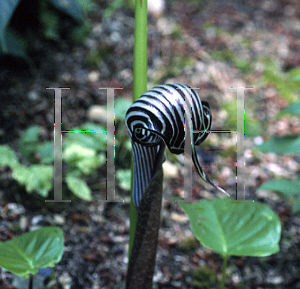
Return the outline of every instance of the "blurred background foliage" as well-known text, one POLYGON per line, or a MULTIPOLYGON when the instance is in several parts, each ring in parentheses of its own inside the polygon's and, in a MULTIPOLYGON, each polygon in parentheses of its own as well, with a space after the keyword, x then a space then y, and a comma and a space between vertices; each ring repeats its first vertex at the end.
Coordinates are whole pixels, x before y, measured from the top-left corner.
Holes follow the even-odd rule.
POLYGON ((70 40, 81 42, 91 29, 91 24, 86 17, 86 14, 93 9, 93 4, 91 0, 66 0, 62 1, 58 0, 32 0, 28 1, 20 0, 4 0, 0 2, 0 11, 2 11, 0 25, 0 53, 19 57, 30 62, 26 49, 30 44, 26 35, 33 32, 41 37, 58 42, 64 37, 69 36, 70 40), (64 17, 68 17, 72 20, 73 24, 70 28, 70 34, 62 35, 62 27, 64 26, 62 21, 64 17))
MULTIPOLYGON (((299 153, 300 155, 300 134, 292 134, 294 135, 277 136, 273 136, 262 144, 257 147, 264 152, 270 152, 282 155, 286 154, 289 155, 298 155, 298 162, 300 162, 299 153)), ((271 180, 266 182, 257 189, 260 190, 271 190, 280 193, 284 197, 289 199, 293 206, 293 213, 296 213, 300 211, 300 178, 292 180, 283 179, 279 179, 271 180)), ((295 102, 290 105, 282 110, 281 113, 296 115, 300 116, 300 102, 295 102)))
MULTIPOLYGON (((115 119, 117 128, 115 132, 115 143, 111 138, 107 138, 106 127, 102 125, 93 123, 85 123, 80 126, 72 129, 75 132, 63 133, 62 159, 65 165, 65 169, 63 172, 63 180, 67 185, 68 189, 77 197, 87 201, 92 201, 92 190, 87 184, 87 178, 95 177, 97 168, 102 166, 106 167, 106 149, 107 145, 115 146, 115 153, 118 157, 114 163, 119 169, 116 174, 117 182, 122 189, 129 190, 130 186, 130 167, 131 145, 130 140, 124 135, 125 125, 125 112, 131 104, 130 101, 119 97, 115 102, 115 119), (86 133, 80 133, 80 131, 89 131, 86 133)), ((42 128, 38 126, 30 126, 22 135, 19 141, 18 149, 21 154, 20 162, 16 154, 8 145, 0 145, 0 167, 7 166, 11 168, 13 177, 19 184, 24 185, 28 193, 36 192, 43 197, 47 198, 51 190, 53 190, 53 177, 54 145, 53 141, 40 142, 39 138, 42 128), (20 164, 25 162, 27 166, 20 164)))
MULTIPOLYGON (((30 0, 2 0, 0 4, 0 11, 3 11, 0 23, 0 53, 2 57, 8 55, 22 59, 33 69, 34 64, 27 52, 31 44, 32 35, 53 43, 59 46, 61 41, 66 41, 76 45, 81 45, 91 32, 93 27, 92 21, 88 15, 96 8, 95 3, 101 3, 104 8, 102 15, 108 22, 117 12, 127 8, 132 14, 134 10, 134 0, 97 1, 93 0, 30 0)), ((299 109, 296 102, 299 98, 300 86, 300 67, 286 69, 271 56, 259 55, 254 57, 244 56, 238 53, 231 47, 221 45, 207 49, 207 53, 212 60, 234 67, 246 79, 251 79, 251 75, 256 74, 256 67, 261 66, 261 74, 251 85, 272 87, 281 98, 291 105, 276 115, 276 120, 280 119, 283 115, 289 119, 292 115, 298 115, 299 109)), ((26 130, 19 141, 19 156, 32 167, 16 166, 16 156, 6 147, 1 148, 11 157, 11 161, 3 161, 1 165, 10 165, 16 172, 12 174, 19 182, 26 186, 27 191, 32 191, 33 187, 28 186, 28 176, 40 173, 34 166, 42 166, 45 171, 44 177, 34 187, 41 195, 46 196, 51 189, 50 180, 52 176, 48 170, 53 162, 53 145, 52 141, 39 142, 40 127, 32 125, 26 130)), ((64 162, 68 164, 68 176, 81 178, 93 175, 98 167, 104 165, 106 143, 103 137, 95 133, 80 135, 68 133, 64 141, 64 162)), ((128 178, 130 144, 124 132, 124 117, 126 110, 130 103, 127 99, 120 98, 115 105, 115 111, 117 124, 116 137, 116 162, 119 168, 116 174, 121 186, 125 189, 129 189, 128 178)), ((194 66, 198 63, 194 55, 183 53, 180 49, 165 57, 166 65, 160 65, 160 70, 155 73, 149 68, 149 72, 152 84, 162 83, 170 79, 180 78, 182 74, 190 76, 194 66)), ((262 124, 262 117, 257 117, 257 97, 246 97, 245 110, 245 136, 254 139, 258 137, 266 140, 269 136, 267 131, 262 124)), ((274 136, 259 147, 260 151, 280 154, 299 154, 299 134, 282 137, 274 136)), ((225 111, 222 124, 224 128, 234 129, 236 125, 236 98, 225 98, 217 104, 219 111, 225 111)), ((103 44, 96 49, 91 49, 86 56, 86 64, 95 69, 113 54, 111 46, 103 44)), ((234 32, 215 24, 213 20, 204 20, 203 25, 203 32, 218 39, 228 39, 234 36, 234 32)), ((170 27, 169 37, 181 45, 185 43, 184 28, 177 23, 173 23, 170 27)), ((187 0, 188 9, 194 14, 202 9, 208 1, 201 1, 187 0)), ((234 157, 236 153, 235 144, 230 144, 220 151, 220 155, 225 158, 234 157)), ((92 129, 105 130, 104 126, 91 123, 85 123, 75 129, 92 129)), ((239 45, 244 49, 251 49, 251 40, 245 36, 239 39, 239 45)), ((86 192, 82 198, 88 200, 92 199, 89 191, 82 182, 86 192)), ((214 144, 214 140, 209 137, 203 147, 214 144)), ((254 157, 259 159, 258 147, 253 150, 254 157)), ((173 1, 171 5, 176 5, 181 1, 173 1)), ((77 189, 68 187, 75 194, 77 189)), ((261 188, 270 188, 269 185, 261 188)), ((275 185, 281 184, 275 181, 275 185)))

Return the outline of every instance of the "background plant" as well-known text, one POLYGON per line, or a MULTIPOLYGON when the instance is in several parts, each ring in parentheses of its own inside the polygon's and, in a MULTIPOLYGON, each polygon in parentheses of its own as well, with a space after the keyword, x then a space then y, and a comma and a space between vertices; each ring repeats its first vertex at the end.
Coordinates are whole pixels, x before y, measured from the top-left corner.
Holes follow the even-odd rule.
POLYGON ((226 199, 215 199, 211 200, 204 200, 195 203, 177 202, 188 216, 190 220, 192 231, 201 244, 219 253, 223 256, 221 289, 225 288, 226 272, 227 261, 229 256, 267 256, 275 253, 279 251, 279 244, 281 232, 281 226, 279 218, 276 214, 268 205, 255 202, 238 202, 234 200, 226 199))
POLYGON ((70 34, 70 40, 75 41, 81 41, 91 29, 91 24, 86 18, 86 13, 90 11, 93 7, 93 2, 90 0, 51 0, 31 1, 29 6, 27 0, 4 0, 0 2, 1 19, 0 22, 0 54, 5 54, 21 58, 30 63, 30 59, 27 53, 27 49, 30 45, 29 31, 43 38, 57 42, 61 39, 63 31, 63 20, 68 17, 72 22, 70 33, 66 33, 64 37, 70 34))
POLYGON ((55 227, 44 227, 21 235, 5 242, 0 242, 0 266, 11 272, 20 276, 26 279, 30 277, 28 288, 33 289, 33 275, 37 273, 39 268, 52 267, 61 260, 63 253, 64 237, 62 229, 55 227))
MULTIPOLYGON (((264 152, 272 152, 278 154, 284 154, 295 155, 300 153, 300 134, 291 134, 293 135, 277 136, 273 136, 262 144, 258 148, 264 152)), ((300 178, 293 179, 295 180, 279 179, 271 180, 266 182, 257 189, 262 190, 272 190, 280 193, 286 198, 291 199, 295 199, 293 203, 293 212, 296 213, 300 211, 300 178)), ((283 109, 278 115, 289 114, 296 115, 300 116, 300 102, 295 102, 283 109)), ((299 157, 295 156, 295 160, 299 161, 299 157)))
MULTIPOLYGON (((95 176, 97 168, 105 164, 106 160, 106 146, 115 144, 107 144, 105 133, 95 133, 94 130, 105 131, 105 127, 101 125, 92 123, 86 123, 73 129, 77 130, 91 131, 88 133, 71 133, 63 134, 63 160, 66 164, 66 169, 63 173, 63 179, 69 189, 73 194, 82 199, 88 201, 92 201, 92 191, 85 179, 95 176)), ((26 191, 30 193, 34 191, 43 197, 46 198, 53 187, 53 173, 54 145, 53 140, 40 143, 39 139, 42 129, 40 126, 31 126, 23 134, 20 139, 18 148, 23 158, 19 161, 14 151, 8 145, 0 145, 0 167, 9 166, 12 171, 12 177, 25 187, 26 191), (26 162, 27 165, 21 164, 26 162)), ((115 143, 116 147, 117 162, 115 165, 120 168, 116 176, 118 181, 123 189, 128 189, 130 182, 130 169, 126 160, 130 154, 130 142, 124 134, 125 126, 124 121, 125 115, 124 111, 131 105, 127 99, 118 98, 115 102, 116 132, 115 131, 116 139, 115 143)))

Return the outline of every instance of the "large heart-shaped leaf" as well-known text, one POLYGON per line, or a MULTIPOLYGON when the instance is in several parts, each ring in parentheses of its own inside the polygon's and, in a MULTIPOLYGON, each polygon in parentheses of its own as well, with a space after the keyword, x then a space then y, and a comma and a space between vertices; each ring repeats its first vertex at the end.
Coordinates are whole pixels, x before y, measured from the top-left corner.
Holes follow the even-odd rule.
POLYGON ((63 246, 64 238, 62 229, 55 227, 45 227, 40 229, 21 235, 11 240, 0 243, 0 266, 11 272, 16 274, 24 278, 28 278, 28 274, 36 274, 39 268, 52 267, 61 260, 63 253, 63 246))
POLYGON ((192 203, 178 202, 190 219, 192 230, 197 239, 205 246, 223 255, 248 256, 267 256, 275 253, 279 251, 279 243, 281 231, 281 225, 278 217, 268 205, 256 202, 238 202, 226 199, 216 199, 212 200, 204 200, 200 202, 192 203))

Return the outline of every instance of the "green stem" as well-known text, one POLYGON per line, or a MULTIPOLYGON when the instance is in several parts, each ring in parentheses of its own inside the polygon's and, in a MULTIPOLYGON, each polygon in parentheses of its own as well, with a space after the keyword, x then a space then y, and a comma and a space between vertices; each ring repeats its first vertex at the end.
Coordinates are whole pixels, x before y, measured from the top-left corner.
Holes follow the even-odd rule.
POLYGON ((228 255, 225 255, 223 260, 222 271, 222 278, 221 285, 221 289, 224 289, 225 288, 226 272, 227 263, 228 259, 228 255))
MULTIPOLYGON (((135 19, 134 42, 134 55, 133 78, 133 101, 137 100, 141 94, 147 91, 147 0, 135 0, 135 19)), ((137 213, 133 201, 131 194, 130 211, 130 226, 129 249, 129 259, 131 254, 135 233, 137 221, 137 213)), ((133 186, 133 165, 131 168, 131 173, 132 177, 131 182, 131 189, 133 186)))
POLYGON ((147 91, 147 0, 136 0, 135 7, 135 19, 134 42, 134 57, 133 78, 134 76, 133 83, 133 101, 137 100, 141 94, 147 91))

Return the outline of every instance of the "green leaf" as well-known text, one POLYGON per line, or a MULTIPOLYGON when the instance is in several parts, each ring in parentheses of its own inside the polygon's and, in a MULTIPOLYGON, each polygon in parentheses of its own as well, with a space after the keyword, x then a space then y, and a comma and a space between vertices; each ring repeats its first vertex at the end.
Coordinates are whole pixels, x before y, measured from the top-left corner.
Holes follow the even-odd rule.
POLYGON ((95 7, 95 3, 93 3, 93 0, 77 0, 78 3, 84 11, 89 12, 93 10, 94 8, 95 10, 96 5, 95 7))
POLYGON ((293 206, 293 211, 292 209, 293 213, 298 213, 300 210, 300 197, 299 197, 295 199, 293 206))
POLYGON ((125 2, 124 0, 114 0, 109 2, 110 3, 108 7, 104 10, 103 17, 107 18, 111 17, 112 14, 118 9, 122 8, 124 6, 125 2))
POLYGON ((14 165, 18 164, 18 160, 15 153, 9 146, 5 145, 0 145, 0 167, 7 166, 11 167, 11 169, 14 165))
POLYGON ((73 18, 75 20, 79 22, 83 20, 83 12, 80 5, 79 4, 76 0, 49 0, 52 5, 57 9, 73 18))
POLYGON ((19 182, 20 184, 25 185, 26 191, 29 193, 35 190, 43 197, 47 197, 49 192, 52 187, 53 170, 53 166, 47 165, 33 165, 29 167, 26 167, 20 164, 14 166, 12 174, 13 178, 19 182))
POLYGON ((126 190, 130 190, 131 184, 131 170, 129 169, 125 170, 117 170, 116 173, 116 178, 117 178, 119 182, 119 186, 123 189, 126 190))
POLYGON ((52 163, 54 159, 54 142, 52 141, 48 141, 42 144, 38 145, 37 150, 37 151, 39 154, 41 159, 41 163, 45 164, 52 163))
POLYGON ((90 132, 70 133, 64 134, 63 137, 66 135, 66 139, 65 140, 63 139, 63 148, 64 148, 72 144, 79 144, 88 148, 106 151, 106 139, 107 141, 106 131, 104 127, 99 125, 88 123, 84 124, 79 127, 74 128, 74 130, 83 131, 88 131, 90 132))
POLYGON ((266 141, 261 145, 257 146, 258 148, 264 152, 273 152, 279 154, 295 154, 300 152, 300 136, 298 135, 288 135, 283 137, 275 136, 271 137, 268 141, 266 141))
MULTIPOLYGON (((268 58, 263 61, 265 66, 262 79, 267 83, 273 85, 281 96, 288 100, 290 102, 294 101, 299 98, 298 97, 299 88, 299 84, 297 81, 293 81, 290 76, 292 76, 286 73, 281 72, 280 65, 278 62, 274 62, 272 59, 268 58)), ((294 70, 289 74, 294 74, 296 70, 294 70)))
POLYGON ((61 260, 63 253, 63 246, 64 240, 63 231, 57 227, 46 227, 18 236, 11 240, 0 243, 0 266, 13 273, 27 279, 29 274, 36 274, 39 268, 52 267, 61 260))
POLYGON ((132 103, 131 101, 125 98, 120 97, 115 100, 115 115, 116 119, 120 120, 121 121, 125 121, 125 119, 126 113, 128 109, 132 103))
POLYGON ((300 75, 298 75, 293 77, 292 76, 291 81, 300 81, 300 75))
MULTIPOLYGON (((246 137, 253 137, 259 135, 261 135, 263 131, 261 124, 258 120, 253 117, 251 117, 246 114, 245 117, 245 133, 246 137)), ((235 119, 236 121, 236 118, 235 119)))
POLYGON ((39 22, 40 22, 43 34, 44 37, 58 42, 60 39, 59 31, 60 21, 60 17, 58 13, 49 6, 47 1, 41 1, 40 4, 39 22))
POLYGON ((83 174, 87 175, 91 174, 95 171, 99 164, 99 158, 97 158, 96 150, 88 148, 85 147, 78 144, 74 144, 69 146, 64 150, 63 155, 63 160, 65 160, 71 167, 79 169, 83 174))
POLYGON ((0 22, 0 37, 1 51, 4 51, 2 52, 7 53, 7 46, 5 36, 5 31, 16 8, 17 7, 20 0, 4 0, 0 1, 0 9, 1 13, 0 22))
POLYGON ((279 243, 281 231, 281 225, 278 217, 269 206, 256 202, 237 202, 226 199, 214 199, 212 200, 205 200, 195 203, 178 202, 190 219, 192 230, 196 238, 205 246, 223 255, 248 256, 267 256, 275 253, 279 251, 279 243))
POLYGON ((41 128, 38 126, 32 126, 25 130, 25 131, 22 135, 19 142, 19 151, 23 154, 21 155, 25 156, 28 160, 33 161, 33 153, 36 152, 39 135, 41 128))
POLYGON ((25 130, 20 139, 20 145, 26 144, 29 143, 36 143, 38 140, 39 135, 41 128, 38 126, 32 126, 25 130))
POLYGON ((266 182, 261 186, 257 189, 260 190, 270 190, 279 192, 283 193, 285 197, 290 197, 294 195, 298 195, 298 198, 295 199, 293 206, 293 213, 296 213, 300 211, 300 179, 292 180, 282 179, 280 180, 273 180, 266 182))
POLYGON ((66 178, 66 182, 69 189, 78 197, 84 200, 88 201, 92 201, 92 198, 91 191, 86 182, 81 179, 74 177, 70 175, 67 175, 66 178))
POLYGON ((6 30, 3 37, 5 43, 4 47, 2 44, 0 47, 0 53, 12 55, 12 56, 21 58, 27 62, 31 67, 35 67, 34 66, 32 61, 26 52, 22 44, 22 42, 16 33, 15 32, 14 34, 12 29, 8 29, 10 30, 6 30))
POLYGON ((271 190, 283 193, 284 194, 287 196, 291 196, 297 194, 299 194, 300 196, 300 179, 293 180, 281 179, 279 180, 273 180, 266 182, 261 186, 257 189, 260 190, 271 190))
POLYGON ((287 112, 290 112, 291 113, 300 115, 300 102, 297 102, 293 103, 288 106, 281 111, 287 112))

